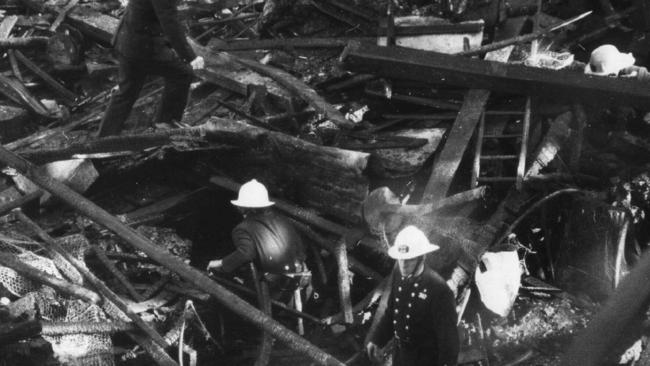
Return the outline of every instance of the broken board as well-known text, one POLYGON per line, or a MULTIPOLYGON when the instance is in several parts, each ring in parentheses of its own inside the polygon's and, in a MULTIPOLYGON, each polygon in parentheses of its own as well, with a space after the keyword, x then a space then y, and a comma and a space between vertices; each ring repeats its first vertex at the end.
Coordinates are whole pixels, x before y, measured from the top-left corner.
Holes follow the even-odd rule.
MULTIPOLYGON (((465 42, 471 48, 479 48, 483 39, 483 21, 460 22, 458 25, 480 25, 480 31, 472 33, 454 33, 413 35, 395 36, 395 42, 396 46, 447 53, 451 54, 463 51, 465 42)), ((395 17, 395 26, 407 28, 410 26, 416 27, 421 26, 433 25, 442 23, 447 24, 452 24, 440 18, 432 17, 406 16, 408 17, 395 17)), ((381 36, 377 40, 377 44, 381 46, 386 46, 386 37, 381 36)))
POLYGON ((433 128, 431 129, 413 129, 403 130, 385 135, 392 136, 409 137, 413 138, 426 139, 427 143, 420 147, 413 149, 400 148, 390 149, 380 149, 372 153, 370 161, 370 168, 374 173, 386 178, 395 178, 413 175, 419 171, 427 160, 432 156, 437 149, 447 129, 433 128))

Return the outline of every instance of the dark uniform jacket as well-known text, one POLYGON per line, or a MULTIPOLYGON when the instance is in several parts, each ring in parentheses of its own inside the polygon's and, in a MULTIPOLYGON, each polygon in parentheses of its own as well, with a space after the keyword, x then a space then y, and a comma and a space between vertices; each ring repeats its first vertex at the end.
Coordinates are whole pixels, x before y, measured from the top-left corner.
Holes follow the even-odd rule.
POLYGON ((114 45, 117 51, 126 57, 143 59, 152 58, 160 58, 165 59, 171 57, 171 48, 185 62, 191 62, 196 56, 186 39, 184 30, 177 16, 177 0, 129 0, 127 7, 114 38, 114 45))
POLYGON ((442 277, 426 266, 422 274, 415 276, 402 277, 398 270, 394 274, 388 306, 384 315, 379 321, 377 329, 370 337, 370 341, 382 347, 393 335, 396 340, 396 344, 393 362, 395 366, 431 366, 456 365, 459 349, 459 340, 457 328, 457 316, 453 294, 442 277))
POLYGON ((302 240, 288 219, 272 211, 266 211, 260 214, 248 217, 233 229, 232 237, 236 250, 223 259, 223 271, 231 272, 247 262, 255 262, 263 272, 277 274, 301 272, 305 257, 302 240))

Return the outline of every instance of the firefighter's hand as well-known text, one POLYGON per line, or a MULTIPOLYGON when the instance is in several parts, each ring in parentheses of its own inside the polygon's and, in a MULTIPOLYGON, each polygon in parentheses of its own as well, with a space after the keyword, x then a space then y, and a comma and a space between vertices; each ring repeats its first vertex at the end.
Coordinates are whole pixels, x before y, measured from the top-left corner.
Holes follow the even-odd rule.
POLYGON ((204 60, 202 56, 197 56, 195 59, 190 62, 190 64, 193 70, 201 70, 205 68, 205 64, 204 60))
POLYGON ((208 273, 210 271, 219 271, 222 269, 223 265, 222 260, 212 260, 214 261, 210 261, 206 269, 207 269, 208 273))
POLYGON ((366 352, 370 361, 374 363, 382 361, 381 360, 381 351, 379 347, 375 344, 373 342, 369 342, 366 346, 366 352))

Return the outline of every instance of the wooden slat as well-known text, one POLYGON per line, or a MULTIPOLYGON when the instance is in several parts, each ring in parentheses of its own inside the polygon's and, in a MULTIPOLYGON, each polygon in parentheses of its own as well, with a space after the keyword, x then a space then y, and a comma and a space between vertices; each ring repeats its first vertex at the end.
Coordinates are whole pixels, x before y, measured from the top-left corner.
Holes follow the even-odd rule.
POLYGON ((485 113, 480 117, 478 133, 476 140, 475 151, 472 175, 471 180, 471 187, 473 188, 478 186, 478 179, 480 175, 480 157, 482 152, 483 140, 485 128, 485 113))
POLYGON ((528 98, 526 104, 525 108, 525 112, 523 124, 523 131, 522 135, 518 166, 517 171, 517 176, 516 185, 517 189, 521 189, 525 172, 526 164, 526 158, 528 151, 528 146, 529 132, 531 120, 531 98, 528 98))
POLYGON ((18 19, 18 17, 14 15, 10 16, 8 16, 4 18, 0 24, 0 39, 7 39, 9 36, 18 19))
POLYGON ((78 96, 66 88, 60 83, 51 76, 23 54, 20 51, 16 50, 15 55, 18 60, 35 74, 41 78, 44 81, 61 96, 64 98, 67 105, 73 105, 78 98, 78 96))

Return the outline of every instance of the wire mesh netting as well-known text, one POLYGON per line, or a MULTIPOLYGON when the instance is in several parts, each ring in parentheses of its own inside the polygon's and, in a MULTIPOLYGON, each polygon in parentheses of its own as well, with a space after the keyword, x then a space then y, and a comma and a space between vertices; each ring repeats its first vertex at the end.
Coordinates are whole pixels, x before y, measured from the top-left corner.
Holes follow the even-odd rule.
MULTIPOLYGON (((57 322, 105 322, 109 320, 101 307, 78 300, 69 299, 59 296, 50 288, 36 283, 28 279, 9 268, 0 266, 0 285, 13 295, 22 298, 12 304, 14 315, 29 313, 34 313, 38 319, 57 322)), ((114 365, 112 341, 109 334, 88 334, 77 333, 62 335, 46 335, 42 337, 51 344, 54 355, 61 365, 80 366, 110 366, 114 365)), ((63 279, 53 260, 36 254, 28 249, 19 242, 13 241, 7 241, 0 237, 0 251, 15 254, 17 259, 57 278, 63 279)), ((76 258, 82 260, 85 252, 89 245, 87 239, 79 234, 60 239, 59 243, 76 258)), ((112 309, 109 305, 112 315, 120 313, 119 309, 112 309)))

